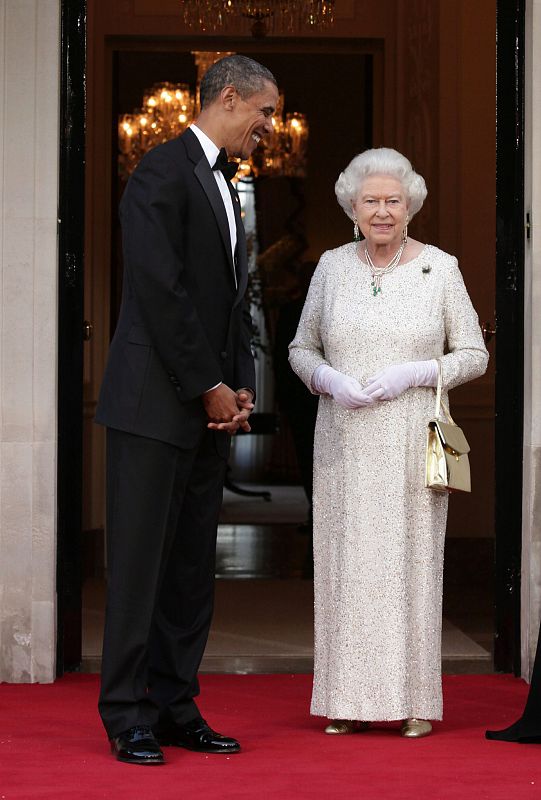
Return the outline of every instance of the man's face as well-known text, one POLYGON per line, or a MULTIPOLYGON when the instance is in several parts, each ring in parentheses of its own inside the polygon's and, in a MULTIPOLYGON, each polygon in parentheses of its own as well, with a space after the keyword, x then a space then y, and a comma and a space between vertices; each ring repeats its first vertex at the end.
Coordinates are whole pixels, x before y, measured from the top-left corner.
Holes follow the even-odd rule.
POLYGON ((273 132, 272 117, 278 103, 278 89, 272 82, 266 82, 262 91, 255 93, 243 100, 235 90, 232 100, 231 114, 229 120, 226 148, 229 156, 241 157, 243 159, 248 159, 262 139, 271 137, 273 132))

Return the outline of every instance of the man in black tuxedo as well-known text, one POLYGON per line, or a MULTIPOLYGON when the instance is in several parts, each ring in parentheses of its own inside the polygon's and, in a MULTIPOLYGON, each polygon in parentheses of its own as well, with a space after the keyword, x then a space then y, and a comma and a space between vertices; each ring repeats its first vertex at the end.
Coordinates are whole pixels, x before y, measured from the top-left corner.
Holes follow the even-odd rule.
POLYGON ((207 753, 235 753, 240 743, 213 731, 202 718, 194 700, 199 691, 197 672, 208 636, 213 606, 216 533, 231 435, 239 429, 249 430, 248 417, 253 406, 255 378, 250 342, 251 320, 243 299, 247 283, 247 252, 238 196, 230 182, 231 168, 226 155, 248 158, 261 139, 272 134, 271 118, 278 100, 276 81, 267 68, 244 56, 225 57, 208 70, 201 84, 201 115, 183 135, 148 152, 130 178, 121 202, 124 262, 123 299, 97 408, 96 421, 107 426, 107 501, 108 591, 99 710, 114 753, 121 762, 158 765, 164 761, 161 745, 171 744, 207 753))

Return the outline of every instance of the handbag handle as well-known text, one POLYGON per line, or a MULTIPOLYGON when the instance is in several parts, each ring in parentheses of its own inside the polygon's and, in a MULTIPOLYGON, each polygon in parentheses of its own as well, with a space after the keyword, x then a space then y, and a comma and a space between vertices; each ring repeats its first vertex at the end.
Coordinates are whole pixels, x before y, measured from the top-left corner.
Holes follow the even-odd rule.
POLYGON ((435 419, 439 419, 441 408, 443 410, 448 422, 454 425, 456 424, 452 418, 449 410, 442 399, 442 373, 441 360, 436 358, 438 367, 438 379, 436 393, 436 398, 435 419))

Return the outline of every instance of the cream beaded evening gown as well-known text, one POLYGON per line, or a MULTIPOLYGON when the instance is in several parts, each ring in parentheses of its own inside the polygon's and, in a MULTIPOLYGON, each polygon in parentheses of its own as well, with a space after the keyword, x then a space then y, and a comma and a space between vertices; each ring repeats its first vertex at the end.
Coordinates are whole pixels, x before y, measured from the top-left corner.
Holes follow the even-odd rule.
MULTIPOLYGON (((432 388, 414 388, 392 401, 357 410, 344 410, 326 395, 320 398, 314 448, 314 532, 315 666, 311 713, 327 717, 360 720, 441 719, 441 615, 443 556, 448 497, 424 488, 426 427, 434 412, 435 398, 432 388)), ((455 258, 428 244, 417 257, 383 278, 381 294, 373 296, 369 268, 359 259, 354 242, 323 254, 314 276, 290 354, 291 366, 310 389, 312 373, 323 362, 365 384, 373 373, 393 363, 441 358, 445 390, 484 374, 488 358, 479 325, 455 258)))

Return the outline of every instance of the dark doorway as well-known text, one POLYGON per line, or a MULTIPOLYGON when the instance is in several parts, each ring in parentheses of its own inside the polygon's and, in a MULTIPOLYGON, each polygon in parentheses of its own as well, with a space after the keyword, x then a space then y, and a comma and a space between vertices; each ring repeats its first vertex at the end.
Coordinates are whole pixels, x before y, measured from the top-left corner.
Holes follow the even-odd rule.
MULTIPOLYGON (((523 125, 524 1, 514 0, 513 6, 498 0, 498 203, 497 320, 499 337, 496 390, 497 414, 496 437, 497 450, 496 611, 496 668, 517 670, 520 654, 519 597, 522 431, 522 330, 523 296, 522 210, 523 204, 523 125)), ((63 7, 62 62, 63 137, 61 159, 63 173, 61 203, 67 214, 61 213, 60 276, 59 426, 58 561, 59 612, 58 629, 58 671, 76 668, 80 662, 81 552, 81 407, 82 337, 82 187, 84 120, 84 1, 74 3, 65 1, 63 7)), ((237 42, 228 41, 226 47, 242 52, 237 42)), ((205 41, 204 49, 220 48, 218 43, 205 41)), ((169 49, 179 49, 179 44, 169 41, 169 49)), ((250 52, 257 53, 257 44, 253 43, 250 52)), ((138 44, 132 41, 131 50, 138 49, 138 44)))
POLYGON ((497 338, 496 395, 496 551, 495 574, 496 587, 495 666, 497 670, 520 673, 520 591, 522 500, 523 407, 524 245, 524 74, 525 52, 525 0, 497 0, 497 228, 496 303, 497 338))
POLYGON ((81 658, 81 520, 82 498, 82 390, 83 368, 83 290, 85 131, 85 36, 86 0, 61 0, 60 144, 59 217, 58 338, 59 342, 58 373, 57 572, 58 625, 57 642, 57 674, 78 668, 81 658))

